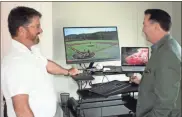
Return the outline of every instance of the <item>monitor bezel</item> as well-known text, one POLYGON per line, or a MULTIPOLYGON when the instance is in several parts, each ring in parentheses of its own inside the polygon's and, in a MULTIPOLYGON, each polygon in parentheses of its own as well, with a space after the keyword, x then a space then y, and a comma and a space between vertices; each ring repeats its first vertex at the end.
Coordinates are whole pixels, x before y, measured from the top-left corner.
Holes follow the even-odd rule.
POLYGON ((65 52, 66 64, 79 64, 84 63, 99 62, 114 61, 120 61, 121 57, 121 55, 118 57, 120 58, 115 58, 107 59, 103 60, 105 59, 96 59, 92 61, 91 60, 87 60, 75 61, 70 61, 72 62, 68 61, 67 57, 66 48, 65 44, 66 46, 65 35, 65 31, 64 30, 67 28, 116 28, 117 36, 118 45, 119 47, 118 46, 119 51, 119 55, 121 52, 120 49, 119 38, 118 34, 118 30, 117 26, 82 26, 80 27, 63 27, 63 30, 64 42, 65 52))
POLYGON ((140 46, 142 47, 138 46, 130 46, 126 47, 128 46, 125 46, 121 47, 121 52, 120 56, 121 60, 121 66, 137 66, 141 67, 139 66, 144 67, 147 65, 124 65, 122 61, 123 58, 122 55, 123 48, 147 48, 148 50, 148 62, 149 60, 149 51, 150 53, 149 47, 140 46))

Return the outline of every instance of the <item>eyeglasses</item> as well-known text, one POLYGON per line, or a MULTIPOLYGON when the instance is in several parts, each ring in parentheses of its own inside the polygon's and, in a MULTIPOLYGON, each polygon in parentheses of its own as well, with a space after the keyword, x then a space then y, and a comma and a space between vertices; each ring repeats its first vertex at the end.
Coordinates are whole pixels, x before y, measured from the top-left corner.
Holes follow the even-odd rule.
POLYGON ((41 28, 40 24, 38 25, 31 25, 27 26, 29 25, 24 25, 25 28, 33 28, 40 29, 41 28))

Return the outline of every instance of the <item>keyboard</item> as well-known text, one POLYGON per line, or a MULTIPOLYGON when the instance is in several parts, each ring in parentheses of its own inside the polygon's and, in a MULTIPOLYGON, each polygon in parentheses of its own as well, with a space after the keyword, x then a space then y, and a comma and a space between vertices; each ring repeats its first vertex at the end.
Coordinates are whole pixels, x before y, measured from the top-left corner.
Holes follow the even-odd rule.
POLYGON ((79 80, 94 80, 94 79, 91 74, 87 73, 81 73, 73 76, 71 76, 74 80, 78 81, 79 80))
POLYGON ((113 81, 112 81, 100 84, 101 85, 97 85, 92 88, 89 89, 89 91, 95 93, 105 96, 109 96, 109 95, 119 91, 121 91, 127 88, 131 87, 131 84, 127 82, 123 82, 115 80, 113 81))

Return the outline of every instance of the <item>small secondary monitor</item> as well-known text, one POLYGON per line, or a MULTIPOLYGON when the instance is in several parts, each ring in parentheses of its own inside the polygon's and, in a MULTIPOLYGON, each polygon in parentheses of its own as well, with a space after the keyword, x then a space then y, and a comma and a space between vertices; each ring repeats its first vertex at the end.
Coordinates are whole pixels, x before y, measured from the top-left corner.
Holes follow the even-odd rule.
POLYGON ((149 57, 149 48, 147 47, 122 47, 121 50, 122 54, 121 52, 122 66, 145 66, 147 64, 149 57))
POLYGON ((120 50, 118 36, 117 27, 113 26, 104 26, 100 27, 65 27, 63 28, 64 36, 65 49, 66 59, 66 63, 69 64, 89 63, 93 62, 112 61, 120 60, 120 50))
POLYGON ((121 50, 121 61, 122 71, 140 71, 138 72, 142 71, 140 72, 144 71, 145 67, 148 62, 149 56, 149 48, 147 47, 122 47, 121 50))

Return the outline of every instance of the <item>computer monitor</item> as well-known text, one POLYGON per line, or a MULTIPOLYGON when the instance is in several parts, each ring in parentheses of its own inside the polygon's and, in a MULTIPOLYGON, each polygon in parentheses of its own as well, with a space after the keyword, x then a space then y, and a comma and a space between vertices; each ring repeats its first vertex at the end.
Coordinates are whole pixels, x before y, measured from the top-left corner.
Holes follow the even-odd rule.
POLYGON ((115 26, 104 26, 100 27, 65 27, 63 28, 64 36, 65 51, 66 57, 66 63, 69 64, 74 64, 87 63, 96 62, 111 61, 115 61, 120 60, 120 50, 118 36, 117 27, 115 26))
POLYGON ((147 63, 149 58, 149 48, 147 47, 122 47, 121 50, 121 62, 122 66, 146 66, 147 63))

